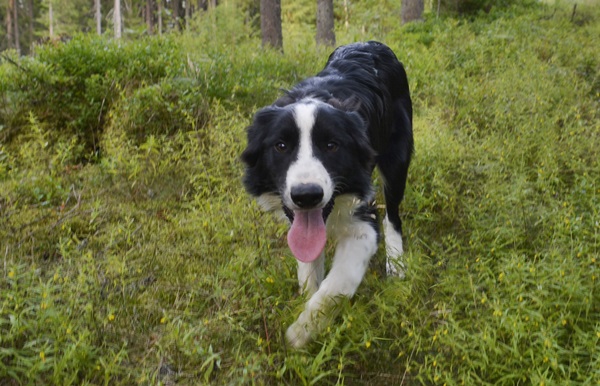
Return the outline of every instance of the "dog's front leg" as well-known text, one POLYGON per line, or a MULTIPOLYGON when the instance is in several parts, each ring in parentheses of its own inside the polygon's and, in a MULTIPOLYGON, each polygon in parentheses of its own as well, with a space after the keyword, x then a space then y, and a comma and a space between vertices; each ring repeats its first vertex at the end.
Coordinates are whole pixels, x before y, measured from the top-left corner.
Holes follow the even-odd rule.
POLYGON ((340 297, 352 297, 356 291, 365 274, 370 258, 375 254, 377 247, 377 234, 372 224, 362 221, 357 221, 345 228, 343 236, 339 238, 331 270, 318 289, 306 304, 304 310, 293 324, 288 328, 286 336, 291 345, 297 348, 302 347, 321 331, 328 321, 335 316, 335 300, 340 297))
POLYGON ((298 269, 297 273, 300 291, 301 294, 305 294, 312 296, 318 289, 324 277, 324 265, 325 255, 323 251, 320 256, 314 261, 310 263, 305 263, 298 261, 298 269))

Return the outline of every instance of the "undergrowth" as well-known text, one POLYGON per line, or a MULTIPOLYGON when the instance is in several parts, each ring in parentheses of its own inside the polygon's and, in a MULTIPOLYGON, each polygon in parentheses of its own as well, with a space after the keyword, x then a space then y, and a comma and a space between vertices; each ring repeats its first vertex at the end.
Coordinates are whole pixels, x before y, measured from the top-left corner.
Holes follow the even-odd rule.
POLYGON ((354 298, 340 303, 340 316, 305 350, 295 351, 286 346, 282 332, 299 314, 305 299, 297 294, 295 263, 285 244, 286 225, 259 211, 240 186, 242 167, 238 158, 245 144, 245 130, 255 109, 272 101, 281 90, 322 68, 328 53, 296 42, 311 39, 297 29, 288 29, 285 54, 263 51, 256 37, 238 36, 231 25, 223 36, 208 40, 203 32, 224 30, 237 14, 208 15, 193 28, 200 34, 117 43, 82 35, 61 46, 40 48, 34 56, 0 64, 0 280, 0 384, 165 384, 507 384, 600 384, 600 173, 597 154, 600 147, 599 13, 594 8, 579 7, 580 19, 571 20, 571 8, 541 6, 524 10, 513 8, 467 20, 429 16, 423 23, 401 27, 341 29, 338 41, 379 39, 390 45, 407 67, 415 108, 416 151, 403 208, 408 275, 402 282, 381 277, 381 250, 354 298))

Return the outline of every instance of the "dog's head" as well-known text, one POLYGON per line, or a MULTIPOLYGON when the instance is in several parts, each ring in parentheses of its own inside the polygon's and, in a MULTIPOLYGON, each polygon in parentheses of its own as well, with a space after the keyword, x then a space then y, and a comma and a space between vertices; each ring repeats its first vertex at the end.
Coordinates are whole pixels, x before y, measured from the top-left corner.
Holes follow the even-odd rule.
POLYGON ((324 236, 324 222, 332 207, 336 195, 350 193, 360 197, 366 196, 370 189, 370 178, 376 156, 370 145, 367 126, 358 113, 341 108, 314 99, 305 99, 282 107, 272 106, 262 109, 255 115, 253 123, 248 129, 248 144, 241 157, 247 167, 244 182, 247 190, 255 196, 271 195, 279 197, 284 210, 292 222, 290 234, 295 235, 294 231, 298 226, 305 229, 298 239, 287 237, 293 252, 301 260, 310 261, 317 257, 312 253, 300 256, 294 251, 294 243, 312 243, 324 236))

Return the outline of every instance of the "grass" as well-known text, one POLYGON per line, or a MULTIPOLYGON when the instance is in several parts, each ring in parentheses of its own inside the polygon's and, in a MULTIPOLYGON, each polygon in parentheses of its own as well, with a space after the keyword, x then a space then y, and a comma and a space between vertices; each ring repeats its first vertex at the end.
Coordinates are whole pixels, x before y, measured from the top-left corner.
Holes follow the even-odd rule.
POLYGON ((305 300, 297 294, 295 263, 285 243, 286 226, 258 210, 241 188, 242 166, 238 159, 252 111, 275 97, 280 89, 321 68, 327 54, 293 44, 302 32, 292 29, 285 55, 261 52, 255 39, 240 39, 235 47, 186 35, 171 42, 176 61, 161 79, 135 81, 135 88, 125 80, 114 93, 98 145, 100 155, 88 156, 76 137, 62 136, 34 106, 17 120, 18 109, 9 103, 22 95, 6 87, 17 69, 5 63, 0 69, 4 107, 0 107, 0 127, 11 132, 0 145, 0 384, 113 385, 148 384, 473 384, 600 385, 600 172, 597 153, 600 147, 599 14, 591 5, 577 7, 581 19, 571 20, 571 6, 561 4, 523 10, 513 9, 469 20, 430 18, 422 24, 362 32, 349 29, 339 41, 375 38, 388 42, 407 67, 414 99, 416 152, 403 209, 408 276, 402 281, 389 280, 381 276, 381 249, 354 299, 340 303, 340 317, 307 349, 295 352, 285 345, 283 331, 299 314, 305 300), (144 134, 141 104, 151 104, 156 111, 178 113, 164 133, 156 123, 144 134), (183 95, 186 81, 203 97, 183 95), (190 104, 209 105, 196 116, 190 104))

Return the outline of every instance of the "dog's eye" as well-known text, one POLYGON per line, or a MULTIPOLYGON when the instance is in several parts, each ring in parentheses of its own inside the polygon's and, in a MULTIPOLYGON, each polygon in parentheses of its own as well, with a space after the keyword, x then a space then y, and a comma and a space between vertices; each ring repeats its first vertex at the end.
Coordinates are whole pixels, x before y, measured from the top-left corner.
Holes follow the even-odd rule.
POLYGON ((288 148, 288 146, 283 142, 277 142, 274 147, 276 151, 280 153, 284 153, 287 152, 288 148))
POLYGON ((332 141, 331 141, 326 144, 326 150, 329 152, 336 152, 338 149, 338 144, 332 141))

